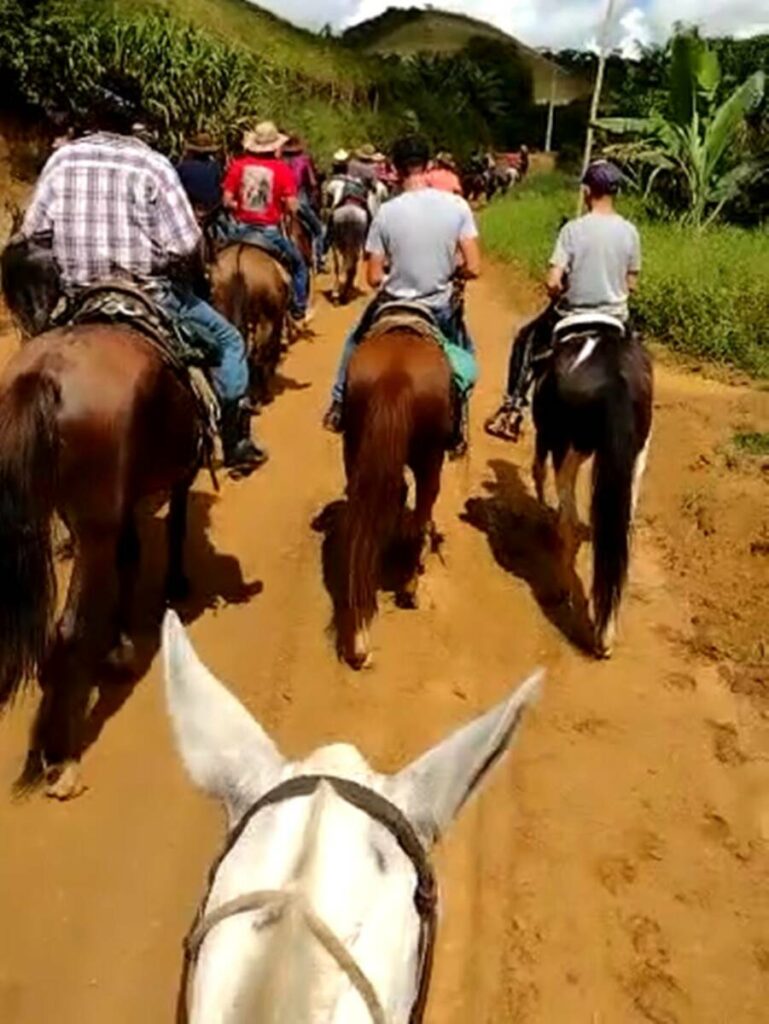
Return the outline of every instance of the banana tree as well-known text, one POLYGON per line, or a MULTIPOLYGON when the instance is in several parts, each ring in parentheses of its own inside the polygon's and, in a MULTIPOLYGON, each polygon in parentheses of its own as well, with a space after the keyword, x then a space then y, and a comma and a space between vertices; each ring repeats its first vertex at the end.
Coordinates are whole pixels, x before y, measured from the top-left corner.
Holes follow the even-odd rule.
POLYGON ((611 135, 634 137, 632 141, 609 146, 609 153, 640 172, 647 196, 663 182, 674 183, 683 195, 686 207, 682 219, 697 226, 707 225, 718 217, 727 203, 736 197, 745 186, 768 171, 766 164, 756 160, 740 158, 740 141, 748 114, 759 105, 764 95, 765 75, 761 70, 755 72, 719 104, 717 100, 722 78, 718 55, 695 33, 685 33, 674 37, 671 53, 668 113, 656 112, 646 118, 604 118, 596 121, 596 127, 611 135))

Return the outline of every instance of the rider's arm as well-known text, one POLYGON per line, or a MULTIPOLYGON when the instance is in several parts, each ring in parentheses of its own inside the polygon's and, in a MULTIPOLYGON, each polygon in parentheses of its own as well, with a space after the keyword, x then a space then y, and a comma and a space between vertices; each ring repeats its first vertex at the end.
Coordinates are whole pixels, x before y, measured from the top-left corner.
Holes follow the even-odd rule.
POLYGON ((627 285, 628 293, 632 294, 637 291, 639 282, 640 272, 636 271, 629 271, 627 275, 627 285))
POLYGON ((159 170, 155 179, 155 192, 154 199, 156 210, 157 237, 153 240, 158 246, 160 252, 172 257, 186 257, 194 253, 201 241, 201 232, 188 197, 177 174, 169 163, 167 168, 159 170))
POLYGON ((233 160, 230 164, 226 171, 222 185, 222 203, 226 210, 236 210, 238 204, 237 199, 240 188, 242 173, 242 165, 237 160, 233 160))
POLYGON ((366 275, 368 286, 376 290, 383 284, 386 276, 386 256, 377 254, 369 254, 366 263, 366 275))
POLYGON ((475 279, 480 276, 481 268, 481 261, 480 248, 478 240, 478 231, 472 211, 468 203, 462 199, 461 203, 462 211, 462 220, 460 225, 458 247, 462 260, 462 275, 468 279, 475 279))
POLYGON ((366 264, 366 277, 368 285, 372 288, 376 289, 380 288, 386 279, 387 271, 387 248, 382 228, 383 220, 382 211, 373 220, 365 246, 366 264))
POLYGON ((632 294, 637 290, 638 286, 642 260, 640 235, 634 225, 631 225, 633 238, 627 274, 627 285, 628 293, 632 294))
POLYGON ((22 224, 21 233, 26 239, 53 231, 54 224, 51 212, 55 197, 55 171, 49 160, 36 187, 30 204, 26 212, 22 224))
POLYGON ((552 300, 558 299, 565 290, 565 279, 572 261, 573 251, 571 223, 566 223, 559 233, 551 259, 545 282, 546 289, 552 300))

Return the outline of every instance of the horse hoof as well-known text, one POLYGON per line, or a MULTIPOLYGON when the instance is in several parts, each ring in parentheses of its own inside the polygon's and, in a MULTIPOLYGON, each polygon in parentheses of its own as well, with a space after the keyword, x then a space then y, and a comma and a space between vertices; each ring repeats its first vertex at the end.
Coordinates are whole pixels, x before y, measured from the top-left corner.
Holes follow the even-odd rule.
POLYGON ((46 789, 46 794, 49 798, 61 801, 65 801, 77 798, 83 794, 87 788, 82 779, 79 762, 69 761, 62 765, 49 767, 46 773, 47 782, 46 789))
POLYGON ((106 660, 107 667, 115 672, 126 673, 130 673, 134 669, 136 653, 133 641, 129 637, 122 635, 116 645, 109 653, 106 660))

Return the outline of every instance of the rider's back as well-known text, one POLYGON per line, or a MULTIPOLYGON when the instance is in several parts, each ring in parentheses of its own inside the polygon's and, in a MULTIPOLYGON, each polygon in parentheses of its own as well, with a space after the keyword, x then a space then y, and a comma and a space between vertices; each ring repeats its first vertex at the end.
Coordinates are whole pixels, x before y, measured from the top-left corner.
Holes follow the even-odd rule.
POLYGON ((458 244, 461 238, 475 237, 477 233, 472 213, 466 202, 458 197, 429 187, 405 192, 382 207, 372 226, 367 246, 369 252, 387 257, 391 268, 384 286, 387 293, 399 299, 423 301, 432 306, 445 306, 451 297, 451 280, 456 269, 458 244))
POLYGON ((640 271, 640 242, 638 232, 634 225, 618 214, 589 213, 566 224, 560 234, 552 261, 566 269, 568 276, 568 289, 561 303, 562 307, 570 311, 588 310, 626 318, 628 314, 628 274, 640 271))
POLYGON ((149 283, 161 276, 168 254, 184 255, 194 249, 199 232, 187 204, 178 200, 182 189, 170 161, 136 138, 96 132, 59 148, 47 163, 22 229, 25 236, 51 231, 53 251, 65 289, 83 287, 111 277, 127 277, 140 283, 149 283))

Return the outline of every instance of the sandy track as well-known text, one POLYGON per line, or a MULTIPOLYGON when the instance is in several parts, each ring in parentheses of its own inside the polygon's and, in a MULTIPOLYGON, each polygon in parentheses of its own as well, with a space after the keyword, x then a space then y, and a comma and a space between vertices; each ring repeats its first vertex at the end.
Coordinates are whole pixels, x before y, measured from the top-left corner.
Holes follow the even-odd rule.
MULTIPOLYGON (((598 665, 572 648, 543 602, 551 566, 548 527, 531 500, 528 443, 513 449, 484 437, 479 422, 497 396, 510 330, 532 296, 505 292, 487 280, 473 289, 469 309, 485 372, 476 398, 473 449, 469 464, 447 468, 438 512, 446 540, 444 558, 430 563, 420 612, 397 611, 386 597, 374 630, 376 668, 356 676, 336 662, 327 630, 332 606, 322 578, 323 537, 311 523, 342 491, 338 441, 318 429, 327 389, 350 312, 321 305, 316 341, 299 343, 282 366, 282 393, 257 423, 274 456, 269 466, 245 483, 226 482, 217 500, 201 478, 194 504, 191 573, 200 598, 189 629, 203 657, 266 724, 289 755, 337 738, 352 740, 378 768, 393 769, 498 697, 538 663, 550 670, 545 694, 513 756, 463 816, 437 856, 445 903, 429 1020, 437 1024, 503 1022, 765 1022, 769 1003, 769 827, 766 704, 732 692, 733 671, 717 648, 707 660, 696 654, 698 581, 738 596, 766 594, 755 577, 734 577, 729 535, 711 558, 700 519, 690 528, 681 469, 726 440, 740 415, 769 417, 767 396, 659 369, 658 420, 621 635, 615 661, 598 665)), ((151 629, 143 650, 150 667, 133 692, 111 693, 125 703, 105 723, 84 764, 91 791, 70 806, 0 800, 0 1021, 10 1024, 142 1024, 172 1020, 180 945, 220 836, 220 816, 186 782, 170 744, 151 629)), ((744 529, 759 529, 767 487, 751 470, 703 491, 719 519, 719 501, 746 503, 744 529)), ((22 759, 29 701, 0 725, 0 792, 7 794, 22 759)), ((162 531, 151 521, 145 532, 147 561, 142 602, 149 622, 157 605, 162 531)))

